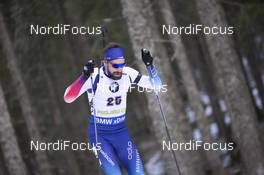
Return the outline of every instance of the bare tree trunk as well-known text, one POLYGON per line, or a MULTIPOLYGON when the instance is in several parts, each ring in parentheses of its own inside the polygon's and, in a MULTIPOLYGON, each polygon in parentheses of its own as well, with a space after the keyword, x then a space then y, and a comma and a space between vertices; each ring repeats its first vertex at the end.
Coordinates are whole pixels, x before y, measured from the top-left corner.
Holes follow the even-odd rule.
MULTIPOLYGON (((143 72, 147 72, 145 66, 140 60, 140 51, 141 47, 150 48, 155 58, 155 62, 158 68, 162 81, 166 84, 168 89, 167 93, 161 95, 161 101, 164 107, 164 111, 166 111, 166 115, 168 120, 170 132, 172 133, 174 143, 186 142, 193 139, 191 129, 184 112, 183 105, 180 95, 178 93, 177 87, 171 66, 165 49, 160 44, 159 46, 153 43, 152 39, 159 36, 149 1, 147 0, 142 1, 136 0, 137 1, 121 0, 123 15, 126 19, 130 38, 139 69, 143 72)), ((200 160, 200 156, 198 152, 178 151, 176 152, 182 174, 195 175, 203 175, 202 161, 200 160)), ((157 103, 155 98, 151 95, 147 95, 148 107, 153 122, 155 133, 160 142, 166 138, 166 135, 164 131, 164 126, 160 117, 160 113, 157 103)), ((172 156, 168 154, 172 153, 165 150, 163 152, 165 156, 165 161, 167 165, 168 174, 175 174, 176 169, 174 168, 172 156)))
MULTIPOLYGON (((3 50, 7 58, 7 66, 10 71, 10 73, 14 82, 16 88, 15 90, 19 96, 19 100, 23 115, 25 119, 27 126, 28 131, 30 136, 33 141, 36 141, 41 139, 38 129, 33 111, 32 105, 25 85, 23 80, 21 76, 21 73, 17 65, 16 58, 11 41, 10 40, 5 24, 5 23, 1 12, 0 14, 0 33, 1 41, 3 45, 3 50)), ((36 151, 35 154, 36 158, 39 168, 39 173, 45 175, 49 175, 51 174, 50 169, 50 165, 49 165, 46 153, 41 151, 36 151)))
POLYGON ((198 44, 201 50, 201 57, 199 61, 195 58, 192 59, 194 63, 195 64, 202 69, 201 72, 202 81, 198 82, 202 89, 205 89, 206 93, 208 93, 213 110, 213 114, 212 114, 219 127, 219 136, 226 139, 228 141, 230 141, 230 134, 231 134, 228 130, 228 128, 225 123, 224 118, 225 117, 223 112, 222 112, 220 108, 219 101, 221 98, 217 90, 216 91, 216 86, 213 80, 211 73, 213 70, 210 66, 211 64, 208 51, 204 39, 200 37, 198 37, 198 44))
MULTIPOLYGON (((233 132, 235 141, 236 141, 240 150, 246 170, 245 174, 250 175, 263 174, 264 168, 263 148, 260 142, 260 136, 257 127, 256 116, 248 88, 246 84, 245 78, 243 75, 237 54, 234 49, 232 38, 225 35, 206 35, 206 40, 211 58, 213 61, 214 73, 213 73, 218 89, 222 95, 224 95, 229 110, 231 115, 231 125, 233 132)), ((217 0, 196 0, 200 19, 205 26, 228 26, 222 9, 217 0)))
POLYGON ((5 165, 4 154, 3 156, 2 152, 0 148, 0 175, 3 175, 8 174, 8 171, 5 165))
MULTIPOLYGON (((249 38, 248 43, 248 50, 246 50, 246 53, 248 57, 247 59, 249 62, 251 69, 251 71, 255 79, 256 85, 255 85, 258 91, 260 99, 261 99, 262 105, 264 105, 264 85, 262 79, 262 74, 261 76, 263 65, 261 62, 260 56, 261 54, 259 48, 257 47, 258 45, 254 39, 258 38, 256 37, 257 33, 255 25, 255 23, 252 19, 251 21, 249 14, 246 12, 246 8, 242 8, 242 14, 245 15, 245 18, 247 22, 247 24, 245 28, 248 28, 250 32, 246 33, 247 38, 249 38)), ((257 109, 259 115, 258 117, 263 120, 264 118, 264 110, 263 108, 261 109, 257 109)), ((239 38, 241 43, 242 42, 244 41, 243 39, 245 38, 239 38)), ((239 31, 238 34, 239 36, 239 31)))
MULTIPOLYGON (((47 90, 50 96, 50 102, 53 109, 53 113, 54 127, 59 129, 60 131, 57 132, 62 133, 67 133, 67 131, 65 121, 62 116, 62 114, 58 103, 56 99, 56 95, 53 89, 54 87, 54 85, 52 81, 50 76, 48 74, 47 70, 42 66, 40 66, 40 69, 42 73, 43 71, 43 75, 47 84, 47 90)), ((56 156, 55 160, 58 165, 57 168, 62 168, 65 173, 70 175, 72 174, 76 175, 80 175, 80 172, 78 164, 74 155, 72 151, 65 151, 61 152, 58 152, 56 156), (69 167, 65 167, 65 162, 66 164, 69 167)))
MULTIPOLYGON (((204 114, 204 110, 200 98, 200 93, 194 77, 192 72, 192 68, 188 61, 184 45, 180 36, 181 35, 168 35, 169 39, 174 51, 173 59, 175 59, 178 65, 187 94, 190 105, 194 112, 197 119, 198 128, 201 130, 202 136, 202 141, 209 143, 213 141, 210 134, 210 122, 208 118, 204 114)), ((207 163, 211 166, 207 168, 210 168, 214 174, 224 174, 223 166, 221 164, 220 158, 216 151, 204 151, 205 155, 206 153, 207 163)), ((158 1, 159 5, 161 9, 162 15, 167 25, 177 26, 176 21, 174 17, 168 0, 158 1)))
POLYGON ((9 174, 10 175, 24 175, 28 174, 26 168, 26 167, 21 156, 21 154, 16 138, 15 133, 7 107, 4 96, 4 93, 0 83, 0 110, 1 114, 0 119, 0 143, 2 151, 4 155, 5 163, 7 167, 9 174))

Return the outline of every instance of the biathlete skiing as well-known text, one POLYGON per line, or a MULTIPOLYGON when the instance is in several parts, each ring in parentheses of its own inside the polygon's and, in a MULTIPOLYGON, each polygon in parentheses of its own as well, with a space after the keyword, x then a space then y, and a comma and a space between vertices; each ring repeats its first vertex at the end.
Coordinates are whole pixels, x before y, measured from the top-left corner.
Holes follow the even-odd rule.
MULTIPOLYGON (((137 70, 126 66, 126 59, 123 48, 118 43, 110 43, 104 48, 103 59, 103 63, 101 67, 95 68, 93 61, 90 60, 83 68, 83 72, 78 79, 73 82, 66 90, 64 96, 65 102, 70 103, 77 99, 81 95, 86 92, 89 100, 91 109, 90 122, 88 129, 89 142, 95 146, 94 152, 96 156, 98 156, 100 167, 103 173, 107 175, 121 175, 121 171, 118 162, 118 158, 129 175, 140 175, 144 174, 142 162, 139 153, 130 136, 127 128, 125 124, 126 108, 127 93, 132 85, 134 84, 144 88, 155 89, 151 81, 151 77, 145 75, 141 75, 137 70)), ((143 49, 141 49, 142 59, 146 66, 150 68, 150 70, 155 72, 158 77, 156 70, 152 63, 153 63, 153 58, 149 52, 143 49)))

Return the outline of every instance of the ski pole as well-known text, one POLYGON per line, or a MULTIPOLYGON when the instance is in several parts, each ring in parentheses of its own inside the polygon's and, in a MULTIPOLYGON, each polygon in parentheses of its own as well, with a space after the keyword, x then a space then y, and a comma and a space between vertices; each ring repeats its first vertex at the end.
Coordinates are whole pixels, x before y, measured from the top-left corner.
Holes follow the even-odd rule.
POLYGON ((106 45, 106 38, 105 40, 106 37, 107 29, 105 25, 101 25, 102 39, 102 45, 104 49, 106 45))
MULTIPOLYGON (((93 87, 94 87, 93 82, 93 73, 89 76, 91 76, 91 87, 92 97, 90 103, 91 109, 94 115, 93 116, 94 124, 95 140, 95 147, 93 144, 93 150, 97 159, 98 159, 97 145, 98 141, 97 125, 96 122, 96 110, 94 105, 94 101, 95 93, 93 87)), ((94 62, 93 60, 89 60, 89 62, 93 64, 94 62)))
MULTIPOLYGON (((155 92, 156 98, 159 105, 160 113, 162 117, 164 124, 167 136, 170 142, 171 144, 172 142, 171 137, 169 132, 166 118, 164 114, 162 105, 161 104, 160 98, 158 92, 155 92)), ((177 161, 176 155, 174 151, 172 151, 172 153, 176 166, 177 170, 179 175, 181 175, 180 169, 177 161)))
MULTIPOLYGON (((155 67, 152 65, 148 65, 147 67, 148 73, 150 77, 151 83, 154 88, 154 90, 158 105, 159 105, 160 114, 163 120, 167 137, 170 142, 171 144, 172 142, 172 141, 168 127, 168 126, 165 114, 164 113, 161 101, 160 102, 159 92, 162 85, 162 83, 159 77, 155 67)), ((181 175, 180 169, 178 163, 175 152, 173 150, 172 153, 176 166, 178 174, 179 175, 181 175)), ((150 54, 148 50, 146 49, 142 49, 143 54, 150 54)))
MULTIPOLYGON (((91 103, 91 108, 93 112, 94 116, 94 125, 95 139, 95 143, 96 143, 95 147, 93 147, 96 158, 98 159, 97 145, 98 141, 98 136, 96 118, 96 110, 94 105, 95 97, 94 99, 95 95, 95 92, 93 88, 94 87, 93 80, 93 74, 91 74, 91 85, 92 97, 91 101, 90 105, 91 103)), ((105 34, 107 31, 104 25, 101 27, 102 37, 102 42, 104 48, 106 44, 105 38, 105 34)), ((91 60, 92 62, 94 61, 92 60, 91 60)), ((99 162, 100 164, 100 159, 99 162)), ((100 70, 99 71, 100 73, 100 70)))

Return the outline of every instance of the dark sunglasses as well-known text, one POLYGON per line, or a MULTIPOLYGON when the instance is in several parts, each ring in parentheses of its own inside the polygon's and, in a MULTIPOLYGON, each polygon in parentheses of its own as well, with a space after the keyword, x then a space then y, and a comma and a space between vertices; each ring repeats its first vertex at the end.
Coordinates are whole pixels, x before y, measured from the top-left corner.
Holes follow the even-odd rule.
POLYGON ((116 69, 125 67, 126 63, 118 64, 109 63, 113 66, 112 67, 116 69))

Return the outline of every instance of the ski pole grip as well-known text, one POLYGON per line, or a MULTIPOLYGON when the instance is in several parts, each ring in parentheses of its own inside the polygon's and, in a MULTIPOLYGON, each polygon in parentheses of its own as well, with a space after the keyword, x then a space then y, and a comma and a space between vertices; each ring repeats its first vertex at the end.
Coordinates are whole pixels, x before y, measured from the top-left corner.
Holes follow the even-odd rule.
POLYGON ((144 54, 148 54, 150 52, 145 48, 143 48, 142 51, 144 54))
POLYGON ((84 65, 83 70, 83 74, 88 78, 94 71, 94 61, 92 60, 88 60, 88 62, 84 65))
POLYGON ((92 59, 91 58, 88 62, 89 66, 90 64, 89 68, 91 68, 90 72, 93 73, 94 73, 94 60, 92 59))
POLYGON ((147 48, 143 48, 142 47, 141 52, 142 59, 146 66, 148 66, 152 65, 153 59, 153 58, 150 53, 149 50, 145 49, 147 48))

